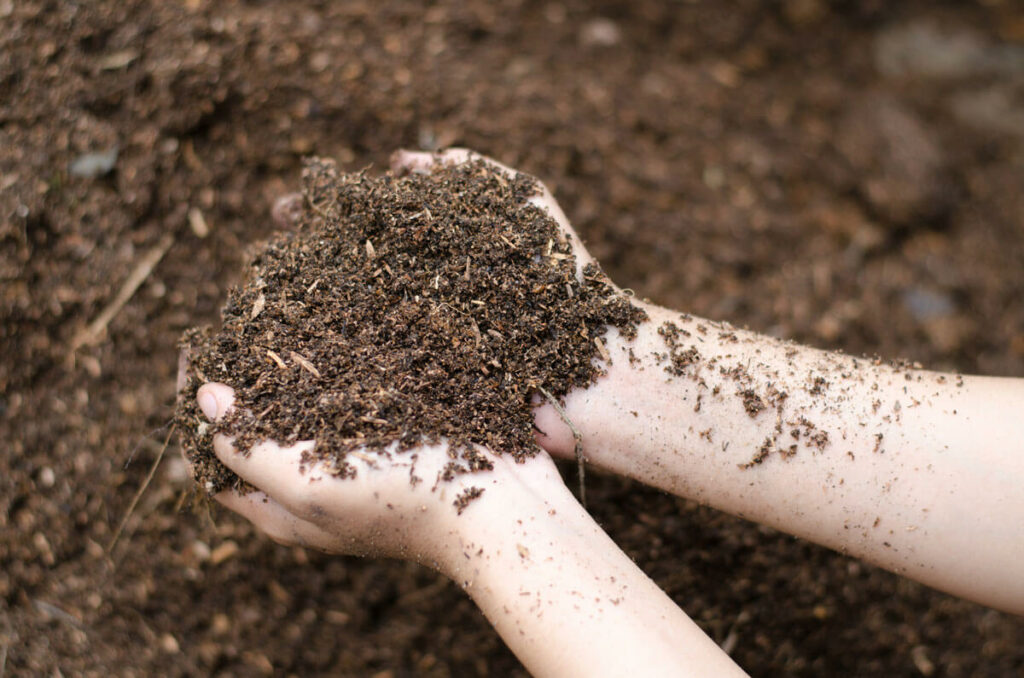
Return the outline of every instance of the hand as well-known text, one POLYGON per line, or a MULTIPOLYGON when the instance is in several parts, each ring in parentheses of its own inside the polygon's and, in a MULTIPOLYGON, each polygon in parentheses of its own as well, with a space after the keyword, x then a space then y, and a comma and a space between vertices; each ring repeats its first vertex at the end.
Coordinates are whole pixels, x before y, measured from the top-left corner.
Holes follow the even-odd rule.
MULTIPOLYGON (((1024 581, 1014 567, 1024 555, 1019 533, 1024 504, 1018 481, 1023 475, 1024 381, 912 371, 804 347, 637 301, 649 317, 629 343, 611 329, 604 339, 607 351, 616 358, 631 350, 637 362, 618 359, 591 388, 574 390, 564 398, 564 411, 580 435, 585 458, 596 466, 825 545, 951 593, 1019 614, 1024 610, 1024 581), (680 331, 679 351, 695 350, 677 371, 666 372, 666 341, 657 331, 670 322, 680 331), (746 407, 751 395, 758 407, 746 407)), ((575 440, 551 406, 536 409, 535 425, 547 434, 537 439, 550 454, 569 457, 575 440)), ((549 192, 534 199, 572 233, 549 192)), ((438 161, 463 161, 474 156, 466 151, 450 151, 438 161)), ((410 165, 426 164, 435 156, 399 154, 410 165)), ((589 258, 573 235, 578 256, 589 258)))
MULTIPOLYGON (((220 433, 214 437, 214 451, 220 461, 259 490, 245 495, 228 490, 215 495, 216 500, 247 518, 275 541, 339 554, 392 557, 412 560, 449 574, 456 559, 462 557, 464 526, 489 521, 488 514, 507 510, 506 504, 494 496, 508 491, 506 486, 529 487, 531 496, 558 495, 566 490, 553 464, 544 453, 519 465, 507 456, 496 456, 481 448, 495 467, 491 470, 459 475, 448 481, 439 478, 450 458, 447 445, 424 446, 412 451, 388 455, 366 454, 356 449, 346 459, 356 469, 355 477, 337 478, 317 464, 304 460, 304 453, 313 449, 313 440, 283 447, 271 441, 262 442, 243 455, 235 449, 230 438, 220 433), (459 499, 478 489, 484 493, 458 507, 459 499)), ((213 422, 226 415, 233 406, 233 390, 224 384, 208 383, 200 388, 196 397, 205 416, 213 422)))
MULTIPOLYGON (((433 166, 452 166, 479 160, 510 178, 515 178, 521 173, 488 157, 465 148, 453 148, 439 153, 418 152, 403 150, 396 151, 391 158, 391 169, 397 173, 429 172, 433 166)), ((577 276, 581 281, 583 268, 588 264, 597 263, 586 249, 551 193, 540 181, 535 179, 540 190, 538 194, 529 198, 529 202, 547 213, 557 224, 559 228, 568 238, 576 260, 577 276)))
MULTIPOLYGON (((391 168, 395 173, 426 172, 438 165, 456 165, 477 160, 482 161, 510 178, 516 177, 521 173, 497 161, 468 149, 453 148, 439 153, 418 152, 405 150, 396 151, 391 158, 391 168)), ((534 396, 535 412, 536 439, 539 445, 556 458, 574 459, 576 442, 572 431, 558 412, 539 393, 534 396)), ((544 184, 536 180, 540 190, 538 194, 530 198, 529 202, 546 212, 556 223, 569 241, 576 260, 577 278, 582 281, 584 266, 598 263, 586 249, 552 194, 544 184)), ((606 340, 621 344, 618 329, 609 326, 606 340)), ((287 196, 279 201, 280 208, 275 207, 275 214, 287 212, 287 196)))
MULTIPOLYGON (((355 476, 339 479, 309 457, 313 440, 286 447, 265 440, 241 455, 227 436, 216 434, 212 443, 217 459, 258 490, 243 496, 228 490, 215 499, 246 517, 277 541, 336 553, 398 557, 416 561, 442 571, 465 589, 528 669, 539 675, 563 675, 570 671, 592 675, 621 675, 629 670, 647 675, 740 675, 728 657, 607 537, 567 490, 549 456, 543 451, 522 463, 482 450, 494 467, 442 481, 441 474, 451 457, 446 445, 425 446, 400 454, 350 452, 346 460, 355 468, 355 476), (479 495, 468 504, 463 500, 471 490, 479 495)), ((234 392, 225 384, 207 383, 195 393, 201 410, 212 422, 224 417, 234 405, 234 392)), ((558 221, 577 254, 577 276, 592 261, 546 188, 530 200, 558 221)), ((452 151, 438 156, 401 152, 394 157, 396 169, 419 172, 438 162, 464 162, 475 157, 467 151, 452 151)), ((537 409, 539 418, 547 412, 549 436, 558 423, 571 442, 573 436, 550 404, 537 409)), ((277 215, 292 214, 282 202, 277 215)), ((489 161, 511 177, 514 171, 489 161)))
MULTIPOLYGON (((230 438, 220 434, 214 437, 214 451, 222 463, 260 491, 242 495, 225 490, 214 497, 217 501, 246 517, 278 542, 313 547, 327 552, 360 555, 382 555, 415 560, 438 567, 440 535, 451 536, 453 519, 459 512, 452 502, 462 493, 472 488, 485 489, 484 495, 470 506, 477 513, 488 502, 487 490, 503 476, 543 483, 555 481, 564 493, 564 486, 549 457, 520 465, 485 451, 496 469, 462 476, 440 484, 436 480, 449 459, 447 446, 438 445, 389 457, 356 452, 346 459, 356 471, 355 478, 337 479, 320 467, 303 463, 303 456, 315 446, 312 440, 285 447, 266 440, 243 455, 236 452, 230 438)), ((504 165, 464 149, 455 149, 439 154, 399 151, 391 158, 395 172, 422 172, 437 164, 455 164, 480 159, 511 178, 518 174, 504 165)), ((540 184, 540 193, 529 200, 556 220, 577 254, 577 274, 581 277, 584 264, 593 262, 549 191, 540 184)), ((211 421, 224 417, 234 404, 233 389, 223 384, 212 383, 202 386, 197 393, 202 410, 211 421)), ((290 228, 301 214, 301 194, 286 194, 275 203, 272 216, 280 228, 290 228)), ((561 427, 568 438, 568 456, 572 456, 572 435, 549 404, 538 409, 553 424, 546 429, 561 427)), ((188 357, 183 351, 179 361, 179 391, 183 383, 188 357)))

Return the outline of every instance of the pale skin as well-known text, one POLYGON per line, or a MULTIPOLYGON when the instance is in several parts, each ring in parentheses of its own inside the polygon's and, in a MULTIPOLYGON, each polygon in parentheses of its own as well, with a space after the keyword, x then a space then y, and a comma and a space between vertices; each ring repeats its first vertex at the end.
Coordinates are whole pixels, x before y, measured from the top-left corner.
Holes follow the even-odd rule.
MULTIPOLYGON (((1018 615, 1024 608, 1024 380, 961 376, 893 367, 798 346, 637 301, 650 317, 631 342, 610 330, 604 341, 612 363, 600 362, 606 373, 590 388, 569 393, 564 402, 565 414, 580 434, 587 463, 835 549, 948 592, 1018 615), (677 327, 677 367, 670 374, 671 355, 659 330, 668 321, 677 327)), ((743 675, 742 670, 615 546, 567 490, 550 458, 574 458, 573 433, 551 405, 536 408, 537 439, 545 451, 521 465, 492 454, 495 470, 435 483, 447 456, 443 445, 372 462, 356 457, 356 478, 340 480, 301 464, 300 453, 311 441, 287 449, 266 441, 243 457, 223 435, 215 436, 216 456, 262 492, 242 496, 225 491, 216 499, 249 519, 277 541, 338 553, 412 559, 446 574, 467 591, 521 661, 534 675, 743 675), (468 486, 485 490, 459 514, 452 501, 468 486), (410 473, 424 481, 410 485, 410 473)), ((393 158, 396 169, 417 171, 478 156, 459 148, 440 155, 400 152, 393 158)), ((224 384, 206 384, 198 394, 201 410, 213 421, 233 407, 233 392, 224 384)), ((591 259, 548 190, 533 200, 550 213, 574 244, 579 267, 591 259)))

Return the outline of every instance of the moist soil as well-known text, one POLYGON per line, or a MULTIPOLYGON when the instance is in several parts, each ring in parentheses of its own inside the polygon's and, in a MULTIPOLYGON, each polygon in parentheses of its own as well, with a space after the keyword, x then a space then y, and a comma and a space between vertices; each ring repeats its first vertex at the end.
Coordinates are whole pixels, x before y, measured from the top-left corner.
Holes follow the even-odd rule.
MULTIPOLYGON (((578 274, 569 234, 529 198, 541 195, 541 186, 527 174, 511 177, 481 160, 401 177, 340 174, 334 161, 311 159, 304 169, 304 192, 292 211, 296 227, 259 248, 245 273, 246 283, 230 289, 219 329, 201 328, 187 332, 182 344, 190 359, 185 384, 178 398, 176 420, 183 450, 200 485, 210 493, 245 485, 213 455, 212 438, 217 432, 231 435, 242 454, 261 439, 289 445, 305 439, 317 442, 305 458, 341 478, 355 475, 348 452, 388 457, 427 444, 447 443, 450 458, 437 481, 494 466, 479 447, 523 461, 540 451, 534 439, 533 400, 562 397, 575 388, 586 388, 602 373, 596 363, 604 333, 612 326, 629 338, 646 316, 591 263, 578 274), (236 409, 222 421, 207 427, 195 401, 198 387, 211 380, 234 388, 236 409)), ((461 513, 469 499, 456 501, 461 513)))
MULTIPOLYGON (((335 157, 343 171, 380 175, 393 149, 466 145, 543 179, 614 282, 669 307, 815 345, 920 362, 935 369, 1024 377, 1024 189, 1020 54, 1024 30, 1018 4, 791 0, 779 2, 444 2, 425 10, 415 2, 0 2, 0 441, 0 672, 16 675, 522 675, 524 671, 464 593, 438 575, 408 563, 335 557, 274 545, 239 518, 197 502, 176 441, 160 456, 174 406, 178 339, 189 326, 213 325, 254 244, 272 235, 272 202, 298 187, 303 156, 335 157), (156 461, 156 470, 109 555, 106 549, 156 461)), ((614 477, 591 473, 587 488, 590 510, 615 541, 752 675, 1010 676, 1024 670, 1024 622, 934 591, 819 547, 614 477)))

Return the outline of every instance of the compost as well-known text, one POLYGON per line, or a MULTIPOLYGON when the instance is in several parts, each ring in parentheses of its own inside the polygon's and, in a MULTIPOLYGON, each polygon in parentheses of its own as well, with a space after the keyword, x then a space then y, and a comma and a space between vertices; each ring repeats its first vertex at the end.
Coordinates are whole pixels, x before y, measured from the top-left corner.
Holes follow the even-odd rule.
POLYGON ((187 384, 179 398, 178 422, 184 448, 198 480, 212 493, 240 482, 212 455, 211 438, 217 431, 229 433, 242 453, 262 438, 289 444, 301 440, 317 441, 311 456, 339 477, 355 473, 345 456, 353 450, 384 454, 447 440, 451 459, 443 475, 492 468, 481 447, 522 460, 536 453, 531 412, 537 399, 562 396, 573 388, 586 387, 598 376, 603 333, 613 325, 629 338, 646 315, 613 287, 596 265, 587 264, 579 277, 569 238, 548 213, 528 200, 542 189, 527 175, 510 176, 481 160, 398 177, 340 173, 333 161, 313 159, 305 166, 303 204, 296 230, 284 232, 256 251, 243 283, 229 291, 220 331, 191 330, 182 341, 190 359, 187 384), (225 420, 209 427, 198 417, 195 392, 208 379, 234 387, 237 407, 225 420))

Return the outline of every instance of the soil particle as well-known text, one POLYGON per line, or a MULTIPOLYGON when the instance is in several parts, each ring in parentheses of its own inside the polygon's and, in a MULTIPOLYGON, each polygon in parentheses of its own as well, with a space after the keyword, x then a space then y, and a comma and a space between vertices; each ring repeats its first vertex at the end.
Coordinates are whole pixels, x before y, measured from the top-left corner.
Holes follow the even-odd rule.
POLYGON ((763 463, 768 457, 774 449, 776 440, 772 437, 767 437, 763 442, 753 457, 748 461, 737 466, 741 469, 746 470, 763 463))
MULTIPOLYGON (((298 216, 297 229, 276 236, 253 255, 243 284, 230 291, 217 333, 205 328, 190 330, 182 341, 193 356, 176 415, 183 433, 182 444, 200 482, 210 493, 241 484, 212 454, 211 438, 217 431, 232 435, 243 452, 259 439, 273 439, 285 444, 312 439, 317 442, 308 459, 323 461, 332 473, 343 478, 355 474, 345 455, 356 448, 386 456, 447 439, 452 459, 443 473, 444 479, 492 467, 477 445, 521 460, 536 453, 532 427, 531 396, 542 388, 559 398, 573 388, 586 387, 602 372, 596 359, 611 360, 600 336, 612 325, 630 338, 645 315, 614 289, 598 267, 588 264, 580 281, 568 241, 548 214, 528 202, 539 185, 525 174, 511 179, 481 161, 402 176, 340 173, 332 161, 312 159, 303 171, 305 210, 298 216), (204 381, 220 381, 235 388, 235 413, 199 432, 195 392, 204 381)), ((672 353, 676 367, 696 360, 696 352, 672 353)))
POLYGON ((456 508, 459 515, 464 511, 471 502, 483 494, 485 489, 474 486, 465 489, 457 496, 453 503, 456 508))
POLYGON ((669 350, 668 355, 668 364, 664 366, 665 371, 674 376, 681 376, 688 373, 688 368, 700 362, 702 357, 695 345, 684 346, 680 345, 680 337, 689 337, 690 333, 681 329, 670 321, 666 321, 658 330, 669 350))
POLYGON ((808 393, 813 396, 823 395, 829 386, 828 380, 821 376, 816 376, 813 380, 812 386, 808 389, 808 393))
POLYGON ((766 405, 761 397, 753 389, 748 389, 738 392, 743 402, 744 408, 748 415, 752 418, 756 418, 759 413, 766 409, 766 405))

